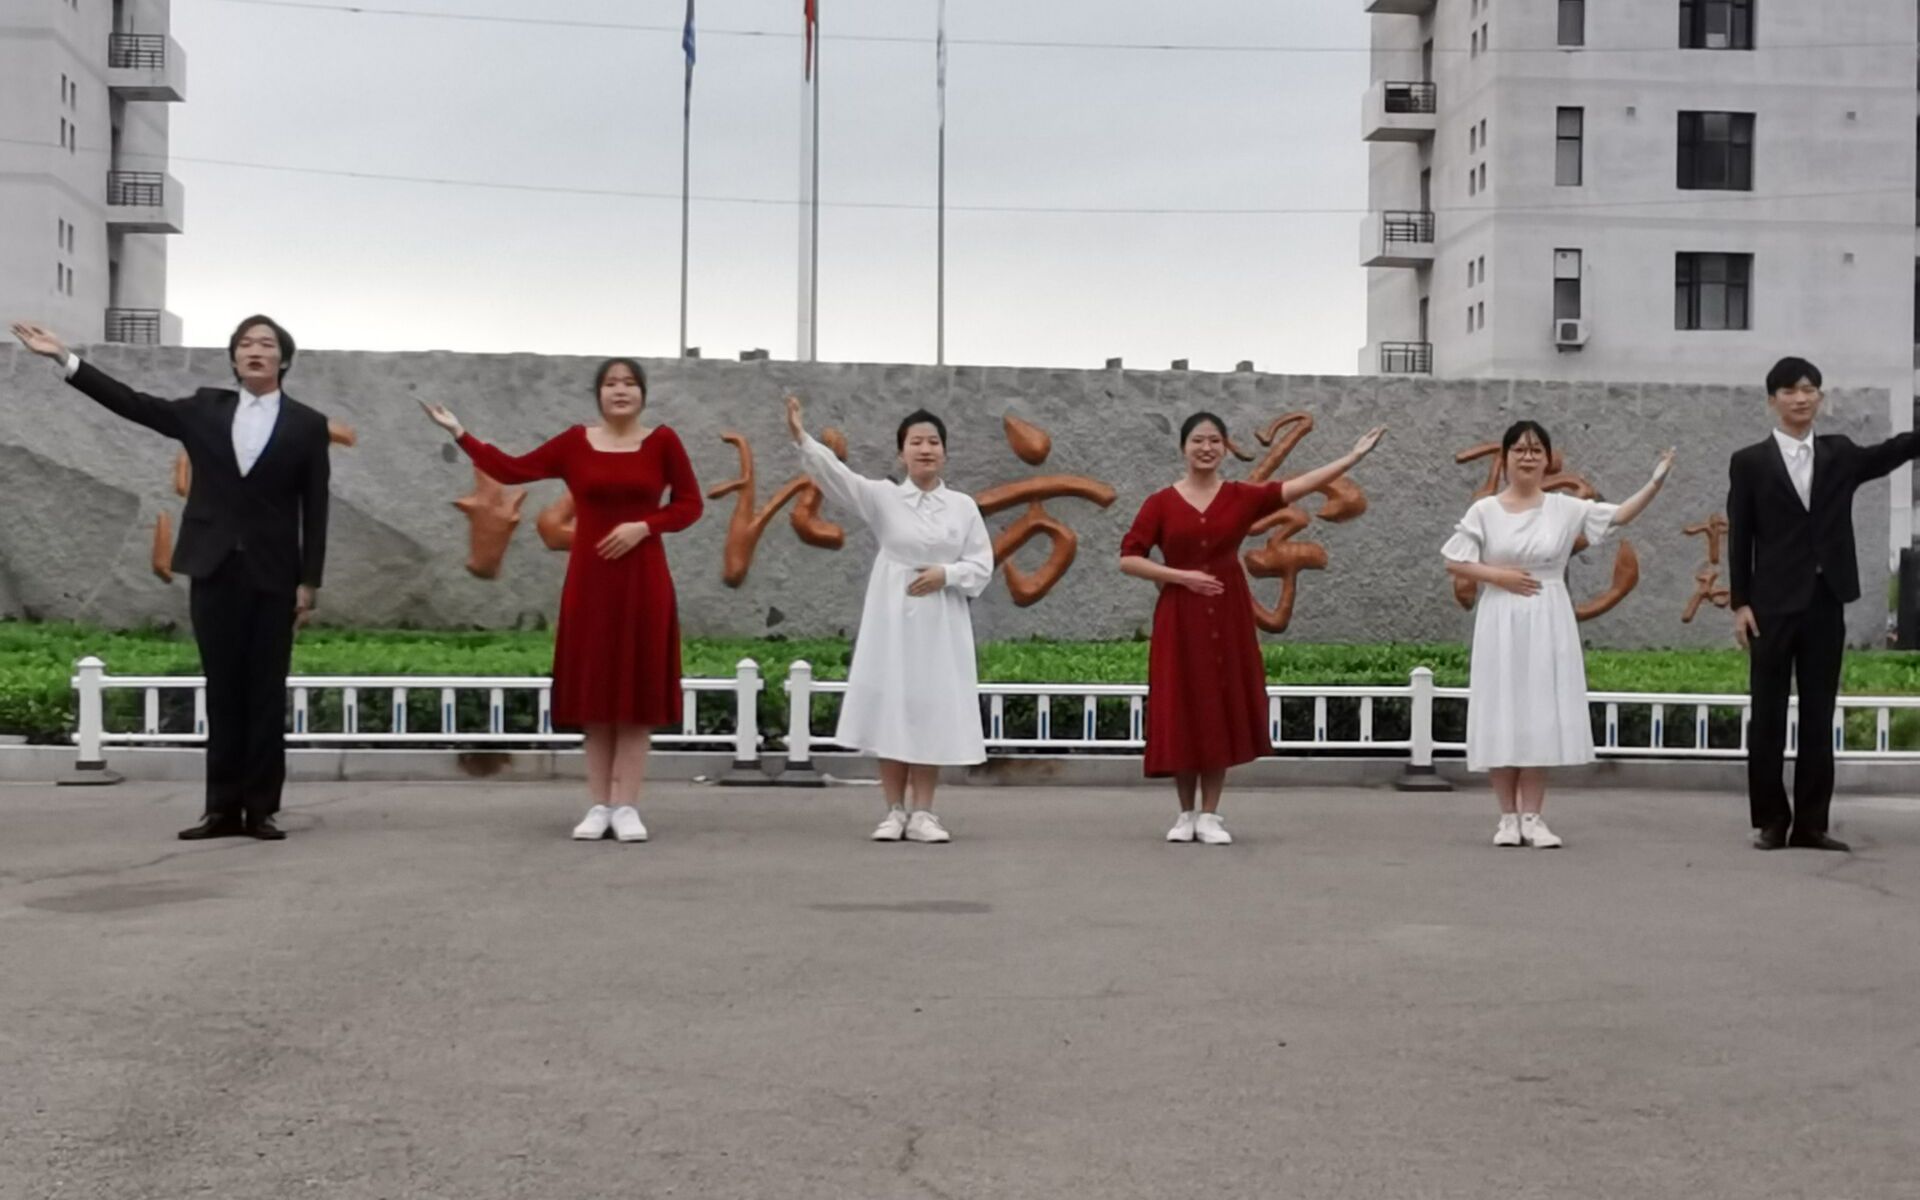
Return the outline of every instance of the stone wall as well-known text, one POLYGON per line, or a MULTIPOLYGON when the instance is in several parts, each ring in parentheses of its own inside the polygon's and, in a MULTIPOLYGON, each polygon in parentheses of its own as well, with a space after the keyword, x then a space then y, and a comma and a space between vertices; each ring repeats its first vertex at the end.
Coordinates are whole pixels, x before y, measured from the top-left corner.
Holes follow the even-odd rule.
MULTIPOLYGON (((1462 640, 1471 620, 1453 601, 1437 550, 1485 474, 1485 464, 1456 465, 1455 452, 1489 440, 1522 415, 1544 422, 1569 464, 1610 498, 1623 499, 1643 482, 1662 447, 1678 445, 1680 460, 1667 492, 1628 534, 1639 556, 1642 582, 1618 607, 1583 627, 1591 644, 1618 647, 1726 644, 1726 614, 1707 607, 1691 626, 1680 621, 1707 547, 1681 529, 1723 508, 1727 456, 1771 427, 1758 389, 1200 373, 661 360, 652 362, 651 418, 677 428, 707 489, 738 476, 739 459, 720 434, 737 430, 757 452, 759 504, 795 473, 779 400, 790 387, 805 396, 810 427, 844 429, 855 468, 876 476, 892 470, 894 426, 919 405, 943 414, 951 431, 950 483, 969 492, 1046 473, 1091 476, 1118 491, 1109 509, 1075 497, 1047 501, 1047 511, 1078 531, 1079 558, 1048 597, 1017 608, 1001 579, 975 609, 981 637, 1130 637, 1148 626, 1154 591, 1114 569, 1120 540, 1142 498, 1182 472, 1175 434, 1184 416, 1203 407, 1223 415, 1236 439, 1256 454, 1255 426, 1297 410, 1317 423, 1281 474, 1337 457, 1371 423, 1392 426, 1384 445, 1357 473, 1369 508, 1342 525, 1316 520, 1296 539, 1326 546, 1328 569, 1303 572, 1289 638, 1316 642, 1462 640), (1009 413, 1052 434, 1052 454, 1038 467, 1016 458, 1002 424, 1009 413)), ((466 572, 468 522, 451 502, 473 490, 472 471, 415 402, 444 402, 479 436, 518 451, 594 414, 591 359, 526 355, 303 352, 288 391, 357 431, 357 446, 335 448, 333 530, 322 612, 329 623, 491 628, 552 618, 565 562, 536 536, 534 515, 560 493, 557 482, 532 486, 498 579, 478 580, 466 572)), ((8 515, 0 524, 0 615, 79 619, 117 626, 185 622, 186 582, 161 583, 148 566, 155 519, 180 508, 170 486, 174 448, 67 389, 47 362, 17 348, 0 351, 0 462, 8 515)), ((722 584, 722 549, 735 499, 726 497, 668 547, 689 634, 850 633, 859 613, 873 540, 856 524, 838 552, 802 545, 782 512, 768 524, 743 587, 722 584)), ((223 351, 105 347, 87 353, 96 365, 146 391, 172 396, 230 379, 223 351)), ((1880 483, 1864 491, 1855 510, 1866 599, 1850 612, 1856 642, 1876 641, 1883 630, 1887 503, 1880 483)), ((1885 394, 1860 389, 1833 393, 1820 428, 1864 441, 1885 436, 1885 394)), ((1611 573, 1610 546, 1575 564, 1576 596, 1602 591, 1611 573)), ((1048 552, 1039 538, 1013 560, 1031 570, 1048 552)), ((1256 579, 1256 594, 1273 604, 1280 582, 1256 579)), ((1021 515, 1017 508, 989 521, 996 530, 1021 515)))

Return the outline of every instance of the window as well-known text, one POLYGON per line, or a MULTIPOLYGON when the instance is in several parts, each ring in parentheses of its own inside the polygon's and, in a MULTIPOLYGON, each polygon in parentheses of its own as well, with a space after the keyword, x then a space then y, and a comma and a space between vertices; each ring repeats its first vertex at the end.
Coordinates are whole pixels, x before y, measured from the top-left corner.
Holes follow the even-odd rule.
POLYGON ((1584 108, 1562 107, 1557 110, 1557 132, 1555 182, 1556 186, 1581 186, 1583 181, 1583 152, 1584 108))
POLYGON ((1489 145, 1488 126, 1487 119, 1483 117, 1478 123, 1479 141, 1482 149, 1489 145))
POLYGON ((1752 166, 1755 114, 1747 113, 1681 111, 1679 115, 1677 187, 1683 189, 1752 191, 1752 166))
POLYGON ((1470 167, 1468 174, 1468 188, 1470 197, 1478 194, 1478 174, 1476 169, 1470 167))
POLYGON ((1558 45, 1565 47, 1577 47, 1585 45, 1585 0, 1558 0, 1558 45))
POLYGON ((1470 153, 1476 153, 1479 148, 1479 133, 1477 125, 1472 125, 1469 130, 1470 138, 1470 153))
POLYGON ((1477 324, 1480 329, 1484 329, 1486 324, 1485 309, 1485 302, 1481 301, 1476 304, 1477 318, 1477 324))
POLYGON ((1744 330, 1750 328, 1749 300, 1752 269, 1752 254, 1680 252, 1676 255, 1675 328, 1679 330, 1744 330))
POLYGON ((1466 311, 1467 319, 1467 324, 1466 329, 1468 334, 1473 334, 1476 330, 1476 319, 1474 306, 1469 304, 1466 311))
POLYGON ((1487 164, 1483 161, 1477 168, 1479 180, 1479 190, 1484 192, 1487 188, 1487 164))
POLYGON ((1477 283, 1477 263, 1473 260, 1469 260, 1468 265, 1468 278, 1467 285, 1469 289, 1473 288, 1477 283))
POLYGON ((1477 58, 1480 51, 1480 36, 1479 31, 1476 27, 1470 34, 1470 58, 1477 58))
POLYGON ((66 223, 63 218, 59 218, 57 228, 57 244, 63 249, 65 249, 67 240, 66 233, 66 223))
POLYGON ((1679 12, 1679 47, 1685 49, 1721 49, 1750 50, 1754 48, 1753 25, 1753 0, 1681 0, 1679 12))
POLYGON ((1553 316, 1555 320, 1576 319, 1582 317, 1582 252, 1578 249, 1555 249, 1553 261, 1553 316))

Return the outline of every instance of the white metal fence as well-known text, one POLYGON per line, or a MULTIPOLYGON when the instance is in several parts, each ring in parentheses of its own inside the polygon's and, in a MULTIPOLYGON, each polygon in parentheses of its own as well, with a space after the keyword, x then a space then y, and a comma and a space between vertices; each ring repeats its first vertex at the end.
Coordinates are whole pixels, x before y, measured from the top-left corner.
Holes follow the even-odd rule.
MULTIPOLYGON (((472 749, 570 746, 581 738, 552 728, 550 679, 543 677, 394 676, 297 676, 290 678, 290 745, 472 749), (436 720, 414 723, 409 711, 421 694, 432 697, 436 720)), ((1278 755, 1322 754, 1401 758, 1416 772, 1430 772, 1436 758, 1464 755, 1464 742, 1435 738, 1435 710, 1467 703, 1467 689, 1436 687, 1431 670, 1421 667, 1402 685, 1268 687, 1268 730, 1278 755)), ((982 684, 983 730, 990 754, 1137 754, 1144 746, 1145 684, 982 684)), ((758 705, 765 685, 756 661, 741 659, 732 678, 683 679, 680 729, 654 737, 660 748, 730 751, 737 767, 758 767, 763 752, 784 753, 787 769, 807 769, 816 748, 843 748, 815 727, 815 698, 844 694, 845 682, 815 680, 810 663, 795 660, 783 685, 790 709, 785 734, 773 739, 761 734, 758 705)), ((112 676, 98 657, 87 657, 72 678, 78 709, 75 734, 78 768, 97 769, 109 746, 193 745, 205 741, 205 679, 191 676, 112 676), (132 691, 144 696, 136 728, 107 728, 107 694, 132 691), (162 704, 166 694, 191 694, 190 721, 182 703, 162 704)), ((1589 698, 1602 717, 1596 749, 1602 758, 1743 759, 1750 714, 1746 695, 1597 692, 1589 698), (1622 732, 1631 726, 1644 736, 1629 743, 1622 732), (1724 736, 1735 713, 1737 738, 1724 736)), ((1894 714, 1920 709, 1920 696, 1841 696, 1829 735, 1841 759, 1920 763, 1920 745, 1894 746, 1894 714), (1863 711, 1874 714, 1870 734, 1859 721, 1850 745, 1847 717, 1863 711)), ((1790 714, 1788 754, 1800 743, 1797 707, 1790 714)))

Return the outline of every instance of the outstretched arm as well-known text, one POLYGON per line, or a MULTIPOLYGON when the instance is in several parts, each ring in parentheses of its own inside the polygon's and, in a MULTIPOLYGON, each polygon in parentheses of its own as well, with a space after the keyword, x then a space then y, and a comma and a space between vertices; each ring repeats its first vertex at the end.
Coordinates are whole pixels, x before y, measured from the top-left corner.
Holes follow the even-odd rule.
POLYGON ((1638 491, 1619 506, 1613 515, 1612 522, 1615 526, 1626 526, 1640 515, 1661 489, 1674 461, 1675 450, 1670 448, 1660 456, 1650 480, 1638 491))
POLYGON ((1386 426, 1377 426, 1362 436, 1349 453, 1319 468, 1286 480, 1282 485, 1282 497, 1285 504, 1290 504, 1316 491, 1344 475, 1371 453, 1386 430, 1386 426))
POLYGON ((41 326, 19 321, 12 326, 13 333, 28 349, 61 365, 69 384, 121 417, 177 440, 183 435, 179 402, 162 399, 138 392, 78 359, 55 334, 41 326))
POLYGON ((883 485, 859 475, 839 459, 831 450, 807 433, 804 427, 799 397, 789 394, 785 399, 788 430, 800 452, 803 470, 828 498, 850 508, 866 520, 870 520, 868 498, 873 489, 883 485))
POLYGON ((471 435, 447 407, 420 401, 420 406, 428 418, 452 436, 477 467, 492 478, 504 484, 516 485, 563 476, 568 456, 568 434, 563 434, 551 439, 526 456, 511 455, 471 435))
POLYGON ((1861 448, 1859 478, 1863 482, 1884 477, 1899 466, 1920 457, 1920 432, 1910 431, 1871 446, 1861 448))

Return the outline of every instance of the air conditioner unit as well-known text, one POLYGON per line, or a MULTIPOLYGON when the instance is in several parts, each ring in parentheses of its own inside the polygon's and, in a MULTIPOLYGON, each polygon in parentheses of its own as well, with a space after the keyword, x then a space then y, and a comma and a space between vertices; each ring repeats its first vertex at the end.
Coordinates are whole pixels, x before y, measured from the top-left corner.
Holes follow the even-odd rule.
POLYGON ((1554 323, 1554 338, 1556 346, 1561 349, 1577 349, 1584 346, 1589 338, 1589 330, 1586 322, 1581 319, 1557 319, 1554 323))

